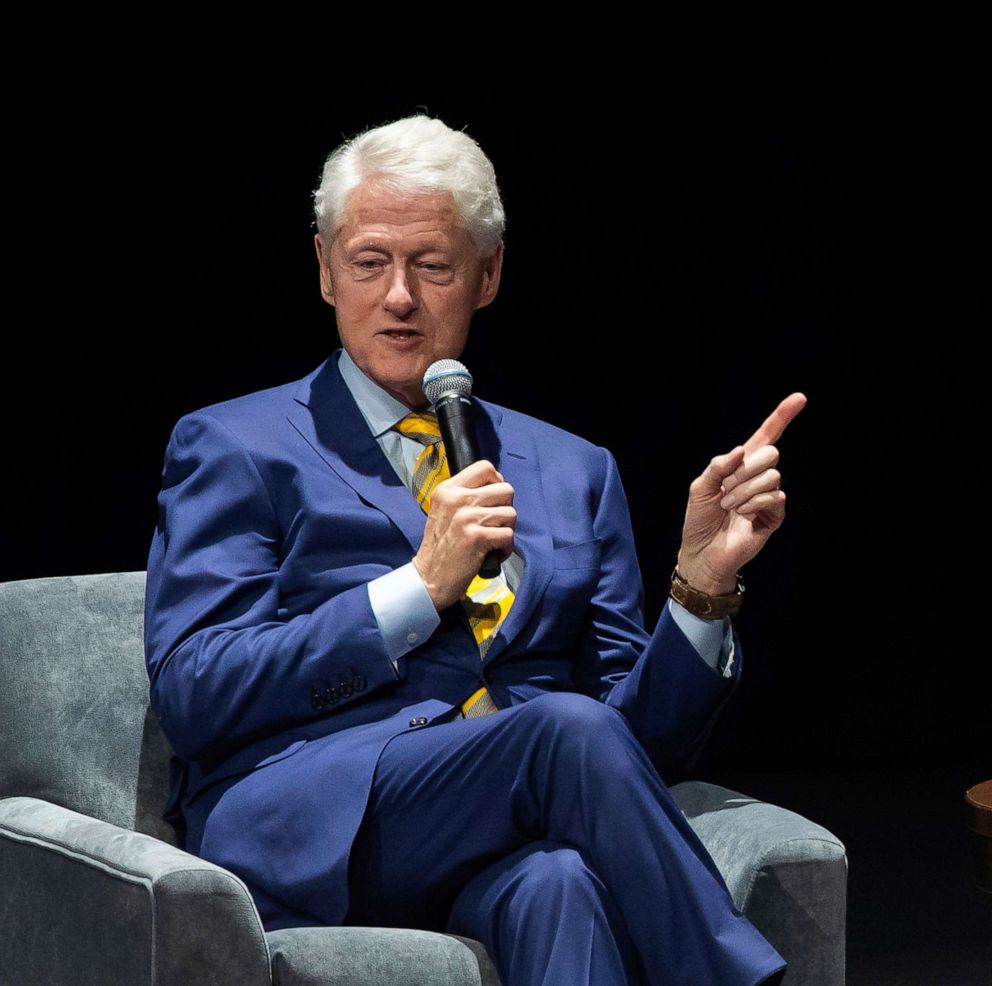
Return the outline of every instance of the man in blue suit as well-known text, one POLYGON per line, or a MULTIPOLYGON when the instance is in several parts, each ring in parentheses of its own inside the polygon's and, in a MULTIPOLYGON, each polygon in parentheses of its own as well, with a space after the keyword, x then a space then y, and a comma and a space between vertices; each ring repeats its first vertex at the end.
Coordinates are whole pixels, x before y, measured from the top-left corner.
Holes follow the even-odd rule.
POLYGON ((342 347, 299 380, 183 414, 169 439, 147 577, 145 639, 152 704, 175 751, 168 818, 186 849, 238 873, 253 895, 266 929, 343 923, 443 929, 483 940, 506 985, 777 982, 785 963, 732 904, 721 876, 666 789, 689 768, 741 674, 741 646, 729 617, 739 602, 738 572, 785 519, 775 442, 806 400, 790 394, 744 445, 714 458, 691 486, 673 592, 652 635, 643 628, 643 593, 627 505, 611 452, 519 412, 476 398, 473 409, 481 460, 456 474, 425 473, 425 442, 400 425, 429 409, 420 384, 430 363, 462 354, 473 312, 495 298, 503 259, 503 214, 491 164, 469 136, 420 115, 362 134, 330 155, 315 197, 321 292, 335 311, 342 347), (494 549, 503 560, 484 632, 471 602, 481 561, 494 549))

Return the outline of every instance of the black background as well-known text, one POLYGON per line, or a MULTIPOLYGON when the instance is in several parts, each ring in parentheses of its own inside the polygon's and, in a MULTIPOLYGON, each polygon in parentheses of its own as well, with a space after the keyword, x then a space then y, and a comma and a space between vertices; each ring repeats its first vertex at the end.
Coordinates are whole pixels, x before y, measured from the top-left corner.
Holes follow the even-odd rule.
POLYGON ((164 450, 173 423, 190 409, 303 376, 338 346, 332 312, 319 297, 310 198, 325 156, 347 135, 422 110, 475 137, 494 162, 508 218, 503 279, 498 300, 477 314, 465 360, 481 396, 551 421, 613 450, 629 497, 645 585, 648 627, 657 620, 676 553, 688 486, 710 458, 744 440, 787 393, 802 390, 810 401, 779 442, 788 509, 785 525, 744 571, 748 598, 737 620, 746 662, 744 681, 701 760, 701 770, 815 770, 989 764, 988 651, 982 562, 984 443, 967 432, 984 417, 976 338, 985 332, 986 106, 980 74, 959 52, 899 57, 847 44, 830 53, 670 59, 655 72, 539 71, 523 57, 497 68, 405 71, 335 63, 304 81, 265 68, 144 65, 137 57, 67 76, 51 96, 15 111, 14 203, 28 218, 13 271, 6 387, 8 521, 0 563, 0 579, 145 569, 164 450))
POLYGON ((642 30, 630 10, 605 11, 577 41, 572 21, 544 41, 522 27, 513 46, 491 32, 437 41, 453 10, 366 8, 353 26, 332 11, 283 44, 274 25, 244 19, 212 39, 201 24, 156 14, 154 28, 113 22, 113 40, 87 10, 77 38, 51 28, 36 51, 13 32, 17 70, 5 90, 7 290, 4 377, 4 512, 0 580, 145 569, 166 442, 176 419, 190 409, 302 377, 338 346, 332 312, 319 297, 310 202, 323 159, 344 137, 420 110, 468 132, 493 159, 508 215, 503 283, 495 303, 477 314, 465 359, 481 396, 551 421, 613 450, 628 494, 645 584, 648 628, 660 613, 678 544, 688 485, 712 456, 742 442, 787 393, 802 391, 810 401, 778 443, 788 508, 785 524, 744 571, 748 598, 737 620, 747 671, 697 767, 698 776, 803 813, 843 839, 849 855, 847 977, 850 986, 921 986, 984 983, 989 965, 989 898, 975 888, 962 792, 992 774, 986 554, 987 386, 983 346, 989 323, 989 83, 984 35, 966 21, 908 33, 904 18, 873 35, 837 23, 741 31, 642 30), (248 42, 241 28, 270 32, 248 42))

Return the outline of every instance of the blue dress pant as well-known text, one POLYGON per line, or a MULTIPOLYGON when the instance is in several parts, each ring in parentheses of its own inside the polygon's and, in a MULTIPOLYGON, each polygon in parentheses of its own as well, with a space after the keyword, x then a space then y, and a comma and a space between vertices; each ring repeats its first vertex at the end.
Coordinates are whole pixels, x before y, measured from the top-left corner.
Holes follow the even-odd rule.
POLYGON ((368 803, 349 860, 349 907, 346 924, 421 928, 460 934, 482 941, 506 986, 673 986, 677 984, 739 986, 778 981, 785 961, 735 907, 719 871, 678 807, 622 713, 586 695, 548 693, 485 717, 440 722, 392 737, 379 758, 368 803))

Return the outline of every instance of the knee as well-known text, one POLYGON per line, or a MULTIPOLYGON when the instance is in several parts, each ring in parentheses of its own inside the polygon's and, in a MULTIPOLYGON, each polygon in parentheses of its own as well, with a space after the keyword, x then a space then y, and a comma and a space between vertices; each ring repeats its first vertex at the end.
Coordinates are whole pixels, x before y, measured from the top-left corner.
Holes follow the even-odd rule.
POLYGON ((526 857, 517 869, 516 892, 527 899, 559 901, 575 894, 588 894, 597 892, 601 885, 585 854, 577 848, 546 840, 532 845, 526 857))
POLYGON ((590 753, 600 753, 606 756, 622 757, 621 748, 630 749, 637 744, 626 719, 621 712, 584 694, 565 692, 545 694, 529 701, 531 722, 528 727, 534 735, 541 737, 545 753, 554 759, 582 753, 584 761, 590 753))
POLYGON ((520 910, 535 906, 543 910, 552 902, 559 904, 566 899, 598 896, 602 890, 602 884, 585 853, 574 846, 551 840, 542 839, 532 841, 500 860, 477 878, 487 894, 489 906, 498 911, 509 906, 520 910))
POLYGON ((500 928, 512 927, 533 928, 552 920, 557 925, 561 914, 570 905, 596 909, 606 894, 604 885, 585 854, 575 847, 552 840, 533 840, 492 864, 472 878, 459 894, 451 911, 446 929, 450 933, 468 935, 491 945, 498 937, 500 928))
POLYGON ((625 721, 622 713, 606 704, 581 693, 571 692, 557 692, 543 694, 525 703, 524 708, 529 709, 530 715, 541 723, 559 727, 562 731, 573 735, 586 733, 601 737, 605 729, 612 729, 625 721))

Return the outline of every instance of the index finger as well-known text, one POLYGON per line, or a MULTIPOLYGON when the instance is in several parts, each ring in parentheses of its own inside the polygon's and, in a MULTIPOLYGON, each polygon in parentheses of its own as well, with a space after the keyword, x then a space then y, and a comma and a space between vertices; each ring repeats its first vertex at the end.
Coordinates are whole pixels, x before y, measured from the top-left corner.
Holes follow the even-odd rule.
POLYGON ((781 401, 775 409, 743 445, 745 453, 752 452, 765 445, 776 443, 784 432, 786 428, 807 403, 807 397, 800 392, 794 392, 781 401))
POLYGON ((476 487, 504 481, 502 476, 489 459, 480 459, 471 463, 462 470, 449 478, 457 480, 461 485, 469 487, 476 487))

